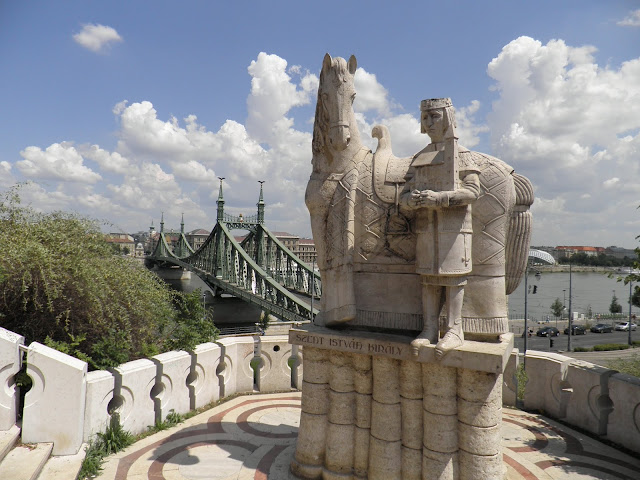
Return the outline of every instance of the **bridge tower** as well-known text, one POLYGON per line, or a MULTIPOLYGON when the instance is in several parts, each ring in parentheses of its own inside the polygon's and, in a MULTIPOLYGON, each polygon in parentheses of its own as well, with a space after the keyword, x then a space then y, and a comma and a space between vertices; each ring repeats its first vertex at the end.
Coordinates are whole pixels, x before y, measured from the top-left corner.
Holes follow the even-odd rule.
MULTIPOLYGON (((218 177, 220 181, 219 190, 219 195, 217 201, 217 223, 219 224, 224 222, 224 204, 225 202, 223 196, 223 181, 226 177, 218 177)), ((217 276, 222 276, 223 264, 223 259, 221 255, 216 255, 215 274, 217 276)), ((223 252, 224 238, 220 234, 216 238, 216 248, 217 252, 223 252)))
POLYGON ((216 292, 229 294, 253 304, 283 320, 296 321, 309 321, 317 311, 296 294, 320 296, 321 284, 318 274, 300 260, 264 226, 265 208, 263 187, 264 181, 259 181, 260 189, 256 215, 231 215, 224 212, 223 177, 218 177, 220 181, 217 203, 217 222, 205 243, 195 252, 184 236, 184 214, 181 222, 180 241, 171 248, 164 237, 164 212, 160 226, 160 239, 152 254, 147 257, 150 261, 163 266, 177 266, 196 273, 216 292), (239 244, 231 232, 237 229, 250 231, 244 240, 239 244))
POLYGON ((219 195, 216 204, 217 202, 217 222, 223 222, 224 220, 224 204, 225 202, 223 196, 223 190, 222 186, 224 178, 226 177, 218 177, 220 181, 219 191, 219 195))
POLYGON ((149 252, 153 252, 155 250, 154 237, 155 231, 155 227, 152 218, 151 224, 149 228, 149 252))
POLYGON ((259 181, 260 187, 259 199, 257 205, 258 209, 257 220, 258 225, 255 232, 256 240, 256 246, 255 257, 258 264, 264 267, 265 263, 264 260, 265 239, 266 235, 262 228, 264 221, 264 214, 265 204, 263 196, 263 185, 265 181, 259 181))

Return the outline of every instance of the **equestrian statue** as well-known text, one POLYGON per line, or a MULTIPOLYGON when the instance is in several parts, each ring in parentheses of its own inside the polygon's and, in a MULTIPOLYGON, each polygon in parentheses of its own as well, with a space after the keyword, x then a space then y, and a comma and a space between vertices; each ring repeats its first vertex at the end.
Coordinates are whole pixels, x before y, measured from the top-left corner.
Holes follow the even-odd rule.
POLYGON ((516 289, 526 268, 531 231, 532 184, 503 161, 485 154, 471 151, 458 144, 454 109, 450 98, 424 99, 421 104, 421 132, 429 135, 431 143, 412 157, 400 158, 393 155, 387 126, 376 125, 371 134, 378 142, 375 154, 362 144, 354 113, 356 58, 352 56, 347 60, 326 54, 321 69, 312 141, 312 172, 305 193, 323 286, 320 311, 315 324, 335 328, 345 324, 351 328, 416 333, 412 345, 415 355, 425 345, 434 344, 438 358, 461 345, 465 339, 493 340, 508 331, 507 296, 516 289))

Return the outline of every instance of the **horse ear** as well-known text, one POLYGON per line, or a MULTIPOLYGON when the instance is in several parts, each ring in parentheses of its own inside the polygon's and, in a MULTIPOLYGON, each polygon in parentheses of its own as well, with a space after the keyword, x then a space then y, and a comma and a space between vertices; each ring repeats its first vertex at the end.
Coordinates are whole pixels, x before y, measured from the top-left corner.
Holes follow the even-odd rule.
POLYGON ((355 72, 357 68, 357 61, 355 56, 353 55, 352 54, 348 61, 348 69, 349 71, 352 75, 356 73, 355 72))
POLYGON ((324 57, 323 62, 322 70, 329 69, 331 66, 332 59, 330 55, 327 52, 324 57))

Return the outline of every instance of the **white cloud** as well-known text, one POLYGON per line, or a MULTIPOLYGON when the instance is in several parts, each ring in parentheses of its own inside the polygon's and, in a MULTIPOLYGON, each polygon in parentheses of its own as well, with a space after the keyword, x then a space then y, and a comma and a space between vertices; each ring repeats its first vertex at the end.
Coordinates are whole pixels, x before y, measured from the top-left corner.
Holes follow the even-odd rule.
POLYGON ((389 95, 387 89, 378 82, 376 75, 368 72, 361 67, 356 70, 354 81, 356 93, 356 98, 354 102, 354 111, 364 113, 370 111, 374 111, 377 115, 384 116, 389 116, 394 105, 390 101, 388 97, 389 95))
POLYGON ((123 42, 122 38, 114 28, 98 24, 85 24, 80 32, 73 35, 74 41, 83 47, 94 52, 99 53, 105 52, 114 42, 123 42))
POLYGON ((73 182, 94 183, 98 181, 102 178, 100 175, 84 165, 82 157, 70 142, 66 142, 51 144, 44 152, 41 148, 34 146, 29 146, 19 153, 25 159, 16 163, 17 168, 27 177, 37 179, 55 179, 73 182))
POLYGON ((109 152, 101 148, 97 145, 78 145, 77 150, 84 158, 92 160, 99 164, 102 171, 124 174, 130 166, 128 159, 117 152, 109 152))
POLYGON ((118 202, 130 207, 135 208, 150 209, 156 207, 160 209, 167 206, 174 200, 181 196, 181 189, 173 175, 165 172, 160 165, 150 163, 143 163, 140 167, 129 173, 125 178, 123 183, 119 185, 111 184, 107 187, 115 194, 113 198, 118 202))
POLYGON ((617 25, 623 26, 640 27, 640 9, 635 10, 630 12, 623 20, 617 22, 617 25))
POLYGON ((610 189, 615 187, 620 184, 620 179, 616 177, 615 177, 608 179, 603 182, 603 187, 607 189, 610 189))
POLYGON ((20 194, 22 203, 32 206, 35 210, 40 211, 69 210, 74 210, 73 206, 74 202, 74 197, 62 191, 64 187, 59 187, 55 189, 51 190, 46 189, 41 185, 35 182, 27 182, 20 190, 20 194))
POLYGON ((125 99, 115 104, 112 110, 112 113, 117 116, 121 115, 124 110, 125 110, 128 103, 128 100, 125 99))
POLYGON ((0 187, 6 188, 16 183, 15 179, 11 171, 13 166, 9 162, 5 161, 0 161, 0 187))
MULTIPOLYGON (((111 148, 92 144, 55 143, 44 150, 37 147, 26 147, 19 162, 0 162, 0 174, 18 173, 44 183, 35 186, 30 198, 44 208, 80 209, 101 218, 126 217, 129 231, 144 229, 164 211, 166 224, 176 228, 183 212, 188 228, 212 228, 218 188, 217 176, 225 177, 225 207, 230 213, 254 214, 259 189, 258 180, 265 180, 264 191, 270 228, 305 235, 310 233, 308 213, 304 204, 304 191, 311 169, 311 124, 298 122, 297 113, 308 119, 319 80, 301 66, 288 67, 284 58, 261 53, 248 69, 252 79, 246 126, 230 119, 215 128, 201 124, 194 112, 184 118, 161 118, 151 101, 119 102, 112 109, 118 120, 117 145, 111 148)), ((544 44, 526 36, 508 43, 487 68, 495 83, 496 101, 485 125, 478 101, 456 106, 460 143, 472 149, 491 127, 492 152, 531 179, 537 192, 534 207, 534 244, 574 243, 575 232, 584 232, 580 238, 584 244, 629 244, 635 236, 633 222, 611 222, 615 219, 635 219, 640 191, 640 117, 640 59, 632 59, 616 67, 599 67, 594 46, 572 47, 557 39, 544 44), (605 239, 624 235, 622 239, 610 241, 605 239)), ((391 101, 389 92, 374 75, 359 67, 356 76, 356 116, 363 143, 374 149, 376 144, 369 134, 377 122, 389 126, 394 154, 401 156, 413 155, 429 142, 428 136, 420 133, 418 108, 408 113, 391 101)))
POLYGON ((299 90, 295 84, 291 82, 291 77, 286 73, 287 61, 275 55, 270 55, 260 51, 257 59, 251 62, 248 71, 252 78, 251 85, 251 92, 247 100, 248 116, 246 123, 246 127, 251 136, 260 142, 270 143, 281 129, 283 120, 292 121, 285 117, 292 107, 310 104, 310 95, 315 75, 307 74, 302 80, 303 89, 299 90))
POLYGON ((481 104, 478 100, 472 100, 471 104, 456 109, 457 134, 458 134, 460 143, 466 147, 470 148, 475 146, 480 142, 479 134, 490 131, 487 125, 476 123, 475 116, 479 109, 481 104))
MULTIPOLYGON (((495 89, 499 95, 489 119, 494 153, 531 179, 540 189, 535 193, 543 198, 566 200, 561 206, 569 217, 566 225, 594 224, 582 241, 600 245, 602 232, 610 233, 610 219, 634 215, 629 205, 638 200, 628 196, 640 186, 640 167, 638 162, 640 117, 636 114, 640 107, 640 59, 632 59, 617 67, 599 67, 594 56, 596 50, 593 46, 571 47, 561 40, 552 40, 545 45, 528 37, 521 37, 507 44, 488 66, 488 73, 495 81, 495 89), (592 196, 584 197, 584 192, 590 192, 592 196)), ((540 222, 536 217, 536 231, 543 235, 560 219, 549 214, 540 222)), ((562 237, 571 238, 571 231, 568 227, 562 237)))
POLYGON ((200 163, 194 160, 189 161, 185 163, 174 162, 173 166, 173 173, 178 179, 187 180, 195 182, 202 182, 211 184, 215 184, 216 176, 213 170, 207 168, 200 163))
MULTIPOLYGON (((173 118, 169 121, 165 122, 157 118, 157 113, 150 101, 144 101, 139 103, 134 103, 122 110, 120 116, 121 129, 120 134, 121 139, 132 152, 137 151, 141 153, 146 152, 170 157, 174 155, 191 149, 190 142, 186 135, 185 130, 179 127, 177 119, 173 118)), ((115 112, 122 107, 116 106, 115 112)))

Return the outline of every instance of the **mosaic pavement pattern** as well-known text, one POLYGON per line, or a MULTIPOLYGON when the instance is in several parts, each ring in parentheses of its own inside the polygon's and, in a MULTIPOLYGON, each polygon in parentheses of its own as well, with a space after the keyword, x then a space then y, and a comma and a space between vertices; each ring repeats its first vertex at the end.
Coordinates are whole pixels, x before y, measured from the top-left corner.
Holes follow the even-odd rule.
MULTIPOLYGON (((294 453, 300 410, 300 393, 242 396, 192 418, 172 429, 151 436, 135 444, 119 454, 109 457, 99 478, 119 480, 131 479, 168 480, 290 480, 289 465, 294 453)), ((565 479, 609 479, 640 480, 640 458, 631 457, 543 417, 511 409, 505 409, 503 417, 503 451, 508 480, 565 479)))

